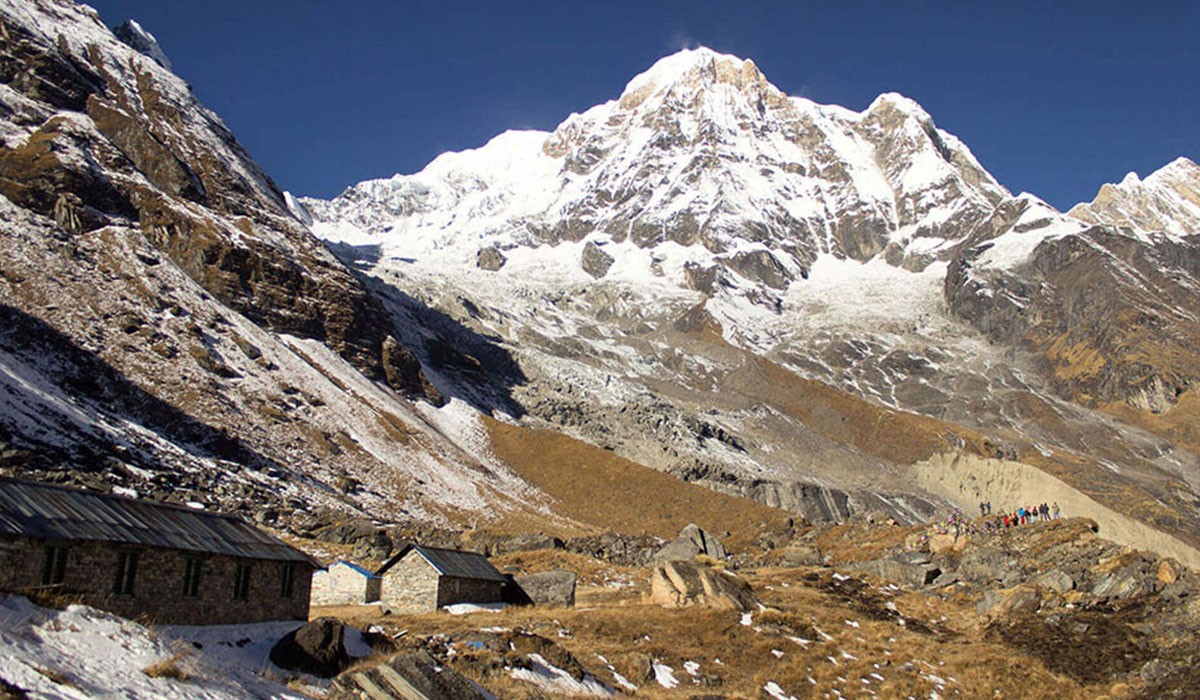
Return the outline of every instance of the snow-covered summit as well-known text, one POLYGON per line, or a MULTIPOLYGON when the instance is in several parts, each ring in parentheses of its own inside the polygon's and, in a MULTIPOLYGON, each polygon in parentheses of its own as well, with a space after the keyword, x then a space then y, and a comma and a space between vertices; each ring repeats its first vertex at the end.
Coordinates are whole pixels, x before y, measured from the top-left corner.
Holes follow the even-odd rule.
POLYGON ((620 98, 623 107, 630 108, 650 97, 687 89, 695 90, 717 85, 728 85, 740 90, 754 90, 782 97, 783 93, 768 81, 751 60, 717 52, 706 47, 686 49, 660 59, 647 70, 636 76, 627 84, 620 98))
POLYGON ((381 244, 383 255, 472 270, 485 250, 502 251, 495 274, 517 274, 502 264, 514 250, 574 279, 628 273, 632 278, 655 277, 680 289, 715 289, 781 289, 802 277, 821 254, 864 261, 883 254, 891 262, 919 268, 947 255, 955 239, 1009 196, 956 137, 937 129, 929 115, 908 97, 884 94, 862 113, 787 95, 769 82, 752 61, 698 47, 667 56, 631 80, 619 97, 570 116, 551 132, 509 132, 476 149, 439 156, 420 173, 358 183, 332 201, 304 200, 318 235, 335 241, 381 244), (590 242, 620 264, 585 266, 581 253, 554 249, 565 242, 585 247, 590 242))
POLYGON ((1070 210, 1069 215, 1086 222, 1128 227, 1143 232, 1159 232, 1175 237, 1192 235, 1200 230, 1200 165, 1181 156, 1143 179, 1131 171, 1119 184, 1103 184, 1093 202, 1078 204, 1070 210))

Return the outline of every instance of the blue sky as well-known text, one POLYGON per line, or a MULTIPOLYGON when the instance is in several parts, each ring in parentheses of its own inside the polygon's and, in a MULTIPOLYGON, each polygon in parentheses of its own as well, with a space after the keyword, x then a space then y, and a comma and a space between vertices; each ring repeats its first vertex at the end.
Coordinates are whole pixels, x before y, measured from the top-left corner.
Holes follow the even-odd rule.
POLYGON ((618 96, 626 82, 662 56, 698 44, 754 60, 770 80, 787 93, 861 110, 880 92, 899 91, 920 102, 940 126, 964 139, 984 165, 1013 192, 1031 191, 1061 209, 1092 197, 1102 182, 1118 181, 1130 170, 1144 175, 1181 155, 1200 161, 1200 2, 1002 2, 660 2, 524 2, 244 0, 195 3, 158 0, 95 0, 91 3, 111 26, 131 16, 157 36, 177 70, 207 105, 216 110, 281 186, 298 194, 328 197, 363 179, 417 171, 440 152, 478 146, 507 128, 551 129, 569 114, 618 96))

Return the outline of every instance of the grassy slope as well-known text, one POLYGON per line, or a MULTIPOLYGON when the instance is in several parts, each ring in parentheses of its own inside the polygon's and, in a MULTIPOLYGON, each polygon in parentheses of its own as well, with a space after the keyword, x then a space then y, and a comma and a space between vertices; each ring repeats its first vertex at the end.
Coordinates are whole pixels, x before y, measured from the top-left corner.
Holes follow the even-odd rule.
POLYGON ((554 431, 529 429, 484 418, 495 454, 519 475, 553 498, 555 511, 561 515, 605 529, 631 534, 648 534, 671 538, 690 522, 719 535, 729 532, 729 545, 743 548, 765 527, 777 525, 787 517, 783 512, 744 498, 721 494, 636 463, 554 431))

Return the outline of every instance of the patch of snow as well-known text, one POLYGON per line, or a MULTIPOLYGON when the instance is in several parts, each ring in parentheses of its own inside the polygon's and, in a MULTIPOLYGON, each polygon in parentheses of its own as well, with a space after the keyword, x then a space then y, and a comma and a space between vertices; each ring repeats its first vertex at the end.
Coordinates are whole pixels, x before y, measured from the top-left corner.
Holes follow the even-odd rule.
POLYGON ((508 671, 513 678, 534 684, 548 692, 593 697, 611 697, 615 695, 615 691, 590 676, 586 676, 581 680, 576 679, 569 673, 551 664, 539 654, 533 653, 528 656, 531 665, 530 669, 514 668, 508 671))
POLYGON ((775 681, 771 681, 764 685, 763 690, 769 695, 777 700, 797 700, 797 698, 787 694, 775 681))
POLYGON ((670 689, 677 687, 679 683, 675 676, 672 668, 656 660, 651 664, 656 682, 661 686, 665 688, 670 689))
POLYGON ((474 603, 461 603, 445 606, 442 609, 449 614, 458 616, 463 615, 479 613, 495 613, 500 612, 508 606, 503 603, 478 604, 474 603))
MULTIPOLYGON (((288 622, 197 627, 163 626, 152 628, 85 606, 73 605, 63 610, 42 609, 17 596, 0 599, 0 677, 30 693, 30 697, 71 700, 100 697, 157 700, 218 700, 259 697, 301 700, 309 695, 289 688, 275 680, 292 674, 275 669, 268 660, 269 651, 279 639, 301 624, 288 622), (142 671, 148 667, 172 658, 189 679, 150 678, 142 671)), ((309 685, 324 683, 310 678, 309 685)))

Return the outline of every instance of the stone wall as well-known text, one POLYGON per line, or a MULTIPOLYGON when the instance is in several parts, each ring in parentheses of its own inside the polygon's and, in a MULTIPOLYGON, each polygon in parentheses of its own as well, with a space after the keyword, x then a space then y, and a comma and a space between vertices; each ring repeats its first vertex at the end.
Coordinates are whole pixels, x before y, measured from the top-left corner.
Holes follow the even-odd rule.
POLYGON ((228 624, 280 620, 305 620, 308 615, 312 566, 305 562, 294 562, 291 597, 283 597, 281 585, 285 562, 246 559, 140 546, 126 546, 103 542, 44 541, 21 537, 0 539, 0 587, 18 593, 51 592, 126 617, 164 624, 228 624), (59 585, 46 587, 41 584, 47 544, 67 546, 68 550, 64 581, 59 585), (133 594, 114 594, 118 558, 123 551, 137 552, 138 557, 133 594), (183 596, 183 579, 186 560, 193 557, 202 560, 197 596, 183 596), (234 579, 237 564, 247 564, 251 567, 247 600, 234 600, 234 579))
POLYGON ((442 576, 439 581, 437 596, 438 608, 459 603, 477 603, 482 604, 499 603, 503 601, 503 582, 491 580, 462 578, 447 576, 442 576))
POLYGON ((439 573, 429 562, 414 549, 409 551, 404 557, 384 573, 382 577, 380 601, 384 609, 394 613, 407 614, 416 614, 435 611, 439 606, 438 582, 439 573))
POLYGON ((343 562, 335 562, 326 570, 320 570, 313 573, 311 605, 356 605, 373 602, 379 598, 379 578, 369 577, 343 562))

